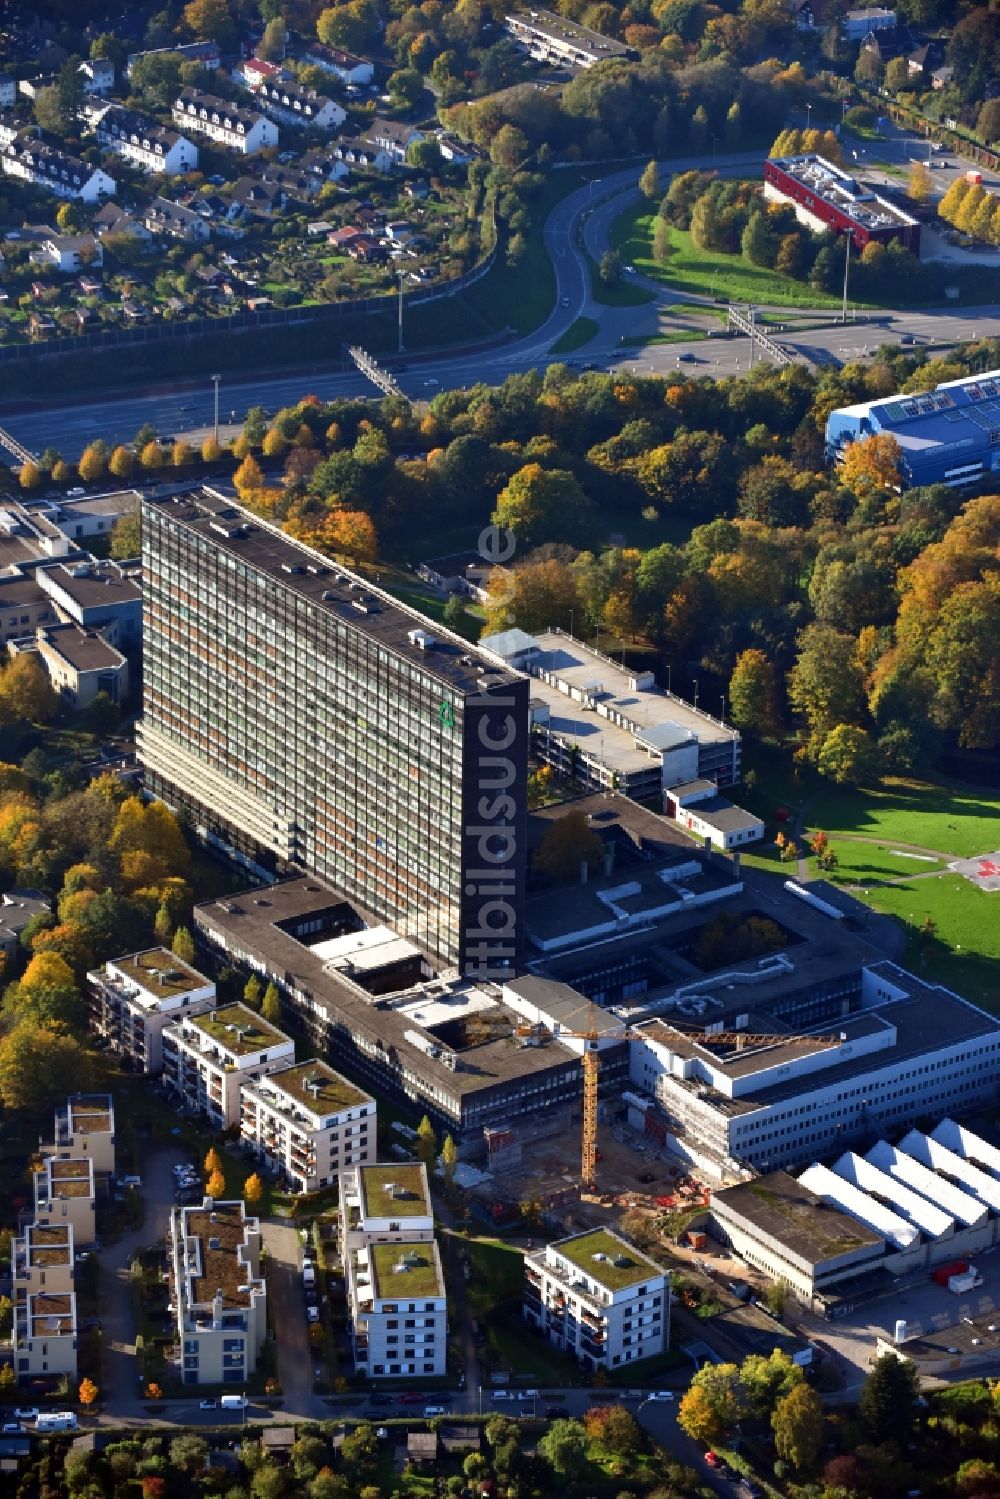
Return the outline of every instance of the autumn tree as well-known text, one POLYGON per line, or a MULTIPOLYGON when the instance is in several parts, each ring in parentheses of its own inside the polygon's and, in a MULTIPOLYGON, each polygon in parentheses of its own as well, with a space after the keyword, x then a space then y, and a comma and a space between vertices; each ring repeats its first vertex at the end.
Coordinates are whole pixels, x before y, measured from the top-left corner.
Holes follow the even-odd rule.
POLYGON ((790 1355, 775 1347, 769 1355, 748 1355, 740 1366, 740 1378, 746 1400, 752 1414, 759 1419, 765 1419, 771 1414, 779 1401, 802 1383, 804 1376, 802 1368, 794 1363, 790 1355))
POLYGON ((116 560, 127 560, 141 555, 141 516, 138 508, 134 512, 121 516, 112 530, 110 548, 112 558, 116 560))
POLYGON ((82 453, 77 466, 80 479, 86 482, 93 482, 101 478, 105 472, 107 465, 107 454, 105 446, 102 442, 95 441, 87 446, 82 453))
POLYGON ((856 721, 863 711, 863 686, 853 638, 827 625, 813 623, 800 633, 797 643, 797 658, 789 678, 789 698, 793 708, 804 716, 813 737, 825 738, 838 724, 856 721))
POLYGON ((711 1447, 722 1439, 727 1433, 728 1429, 721 1419, 709 1395, 703 1388, 692 1385, 681 1399, 678 1407, 677 1424, 692 1440, 701 1445, 711 1447))
POLYGON ((921 162, 915 162, 911 167, 908 184, 908 194, 915 202, 924 203, 930 200, 933 195, 934 187, 933 179, 927 166, 921 162))
POLYGON ((213 1198, 222 1198, 225 1192, 225 1179, 222 1171, 218 1170, 212 1172, 208 1178, 206 1184, 206 1195, 213 1198))
POLYGON ((442 1174, 445 1185, 449 1190, 453 1185, 458 1157, 457 1147, 452 1136, 449 1132, 445 1137, 441 1151, 442 1174))
POLYGON ((264 484, 264 474, 259 464, 249 453, 239 465, 233 476, 234 485, 240 494, 262 488, 264 484))
POLYGON ((151 440, 142 447, 139 456, 140 465, 143 470, 154 471, 164 466, 165 460, 165 451, 162 445, 156 440, 151 440))
POLYGON ((108 461, 108 470, 113 477, 123 480, 127 480, 134 474, 136 466, 136 458, 134 452, 129 446, 120 444, 114 448, 108 461))
POLYGON ((220 444, 213 434, 209 434, 204 440, 200 449, 202 461, 206 464, 216 463, 223 455, 223 450, 220 444))
POLYGON ((206 1176, 210 1176, 214 1173, 222 1170, 223 1164, 222 1158, 217 1148, 214 1146, 207 1152, 203 1162, 203 1170, 206 1176))
POLYGON ((0 1041, 0 1100, 8 1109, 21 1109, 33 1115, 48 1112, 56 1101, 65 1098, 69 1079, 75 1089, 86 1091, 92 1080, 92 1057, 60 1024, 38 1025, 33 1018, 18 1022, 0 1041))
POLYGON ((497 526, 513 532, 522 548, 548 541, 570 541, 577 544, 585 541, 592 532, 596 516, 595 508, 572 473, 560 468, 544 468, 536 461, 519 468, 497 497, 493 520, 497 526))
POLYGON ((10 660, 0 674, 0 724, 13 723, 49 723, 56 715, 59 704, 45 671, 34 654, 22 653, 10 660))
POLYGON ((838 471, 843 484, 861 498, 876 492, 899 488, 901 450, 895 437, 885 432, 873 434, 850 443, 846 449, 838 471))
POLYGON ((283 16, 277 15, 268 21, 256 50, 256 54, 260 59, 279 63, 284 59, 287 40, 287 26, 283 16))
POLYGON ((554 559, 514 567, 511 571, 501 568, 494 569, 488 582, 487 621, 484 632, 488 634, 506 629, 514 625, 531 633, 556 623, 565 629, 584 621, 584 606, 576 576, 567 563, 554 559))
POLYGON ((815 1467, 822 1440, 822 1406, 820 1396, 809 1385, 802 1383, 779 1399, 771 1417, 776 1452, 780 1458, 790 1462, 798 1472, 809 1472, 815 1467))
POLYGON ((177 928, 171 944, 172 952, 183 962, 190 964, 194 962, 195 956, 195 945, 189 929, 182 925, 177 928))
POLYGON ((195 38, 215 41, 224 51, 236 45, 238 34, 228 0, 191 0, 183 9, 183 23, 195 38))
POLYGON ((255 1172, 248 1176, 244 1184, 243 1197, 247 1206, 252 1207, 259 1203, 263 1194, 263 1183, 260 1176, 255 1172))
POLYGON ((263 988, 258 976, 254 973, 246 982, 243 992, 244 1002, 252 1009, 259 1012, 263 988))
POLYGON ((688 1435, 709 1445, 722 1441, 732 1430, 743 1412, 745 1399, 740 1381, 739 1370, 735 1364, 705 1364, 693 1377, 688 1392, 682 1400, 678 1410, 678 1423, 688 1435))
POLYGON ((278 988, 273 982, 269 982, 264 992, 261 1007, 262 1018, 271 1025, 279 1025, 282 1017, 280 995, 278 988))
POLYGON ((78 1390, 78 1397, 81 1404, 88 1410, 97 1399, 99 1392, 98 1386, 86 1376, 81 1380, 78 1390))
POLYGON ((69 1028, 83 1028, 86 1021, 86 1009, 72 969, 62 956, 53 951, 39 951, 33 956, 20 980, 9 987, 4 999, 4 1010, 18 1022, 30 1019, 40 1025, 60 1023, 69 1028))
POLYGON ((650 202, 657 202, 661 196, 661 187, 658 166, 656 160, 651 160, 644 169, 639 178, 639 192, 650 202))
POLYGON ((534 867, 561 884, 578 878, 583 865, 596 866, 602 857, 603 844, 599 834, 588 822, 585 813, 571 809, 550 823, 534 856, 534 867))
POLYGON ((376 560, 378 553, 377 533, 369 515, 361 510, 338 508, 328 512, 319 522, 306 527, 289 522, 286 529, 320 551, 346 555, 356 562, 376 560))
POLYGON ((763 737, 774 737, 779 731, 778 693, 777 676, 773 663, 763 650, 752 648, 739 653, 729 683, 729 712, 732 723, 742 730, 751 732, 763 737))
POLYGON ((429 1176, 433 1174, 437 1158, 438 1148, 437 1138, 428 1115, 424 1115, 421 1119, 417 1131, 417 1137, 414 1143, 414 1149, 418 1157, 424 1164, 429 1176))
POLYGON ((42 480, 42 472, 38 465, 32 460, 27 460, 21 464, 18 474, 18 481, 21 488, 27 490, 31 490, 38 487, 42 480))
POLYGON ((839 723, 823 739, 816 755, 816 764, 821 773, 838 784, 855 784, 869 780, 877 773, 878 760, 876 749, 869 734, 862 728, 852 724, 839 723))

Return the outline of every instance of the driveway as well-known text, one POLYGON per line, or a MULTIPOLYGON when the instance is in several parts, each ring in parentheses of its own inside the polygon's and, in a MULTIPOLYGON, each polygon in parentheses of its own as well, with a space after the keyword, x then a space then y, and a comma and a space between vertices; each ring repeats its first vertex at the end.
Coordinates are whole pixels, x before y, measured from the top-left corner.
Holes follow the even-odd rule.
POLYGON ((129 1265, 136 1251, 165 1238, 174 1197, 173 1166, 190 1157, 180 1146, 167 1145, 151 1151, 144 1159, 142 1196, 145 1208, 144 1225, 100 1252, 99 1294, 104 1344, 103 1396, 105 1405, 113 1408, 116 1416, 135 1413, 142 1409, 135 1352, 135 1333, 129 1284, 129 1265))
POLYGON ((313 1354, 309 1344, 300 1269, 301 1247, 298 1231, 288 1224, 264 1221, 261 1226, 263 1241, 268 1250, 267 1287, 271 1321, 276 1340, 278 1372, 283 1394, 283 1412, 288 1415, 328 1418, 331 1411, 313 1393, 313 1354))

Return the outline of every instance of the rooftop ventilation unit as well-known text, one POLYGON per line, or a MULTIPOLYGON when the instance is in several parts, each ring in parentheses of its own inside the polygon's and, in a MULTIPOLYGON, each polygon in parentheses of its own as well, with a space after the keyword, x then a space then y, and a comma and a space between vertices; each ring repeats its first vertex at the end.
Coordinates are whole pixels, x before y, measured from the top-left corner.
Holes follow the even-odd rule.
POLYGON ((421 650, 426 651, 432 649, 436 642, 434 637, 422 629, 414 629, 408 632, 407 638, 409 643, 421 650))

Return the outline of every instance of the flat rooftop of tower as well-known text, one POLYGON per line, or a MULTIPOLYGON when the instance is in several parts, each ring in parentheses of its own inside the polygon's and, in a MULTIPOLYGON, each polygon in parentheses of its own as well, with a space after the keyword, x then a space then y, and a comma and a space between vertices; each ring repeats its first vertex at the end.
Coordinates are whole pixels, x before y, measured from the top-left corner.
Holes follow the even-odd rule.
POLYGON ((163 497, 144 497, 144 507, 193 532, 255 572, 272 578, 276 585, 322 608, 335 620, 385 648, 457 692, 472 696, 521 681, 521 674, 506 667, 503 662, 407 606, 348 567, 294 539, 257 517, 220 489, 206 486, 187 493, 163 497))

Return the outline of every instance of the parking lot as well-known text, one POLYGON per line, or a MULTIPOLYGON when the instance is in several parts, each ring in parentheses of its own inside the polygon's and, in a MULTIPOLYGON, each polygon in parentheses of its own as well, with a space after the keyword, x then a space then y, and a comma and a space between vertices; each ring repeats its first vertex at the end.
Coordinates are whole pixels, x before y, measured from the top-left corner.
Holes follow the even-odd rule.
POLYGON ((867 1374, 879 1338, 893 1341, 897 1321, 906 1321, 905 1340, 913 1340, 913 1351, 951 1363, 955 1369, 993 1359, 1000 1365, 1000 1260, 996 1247, 974 1257, 973 1262, 984 1284, 959 1296, 930 1280, 930 1268, 902 1285, 893 1293, 859 1306, 831 1323, 812 1317, 800 1318, 809 1335, 860 1374, 867 1374))

